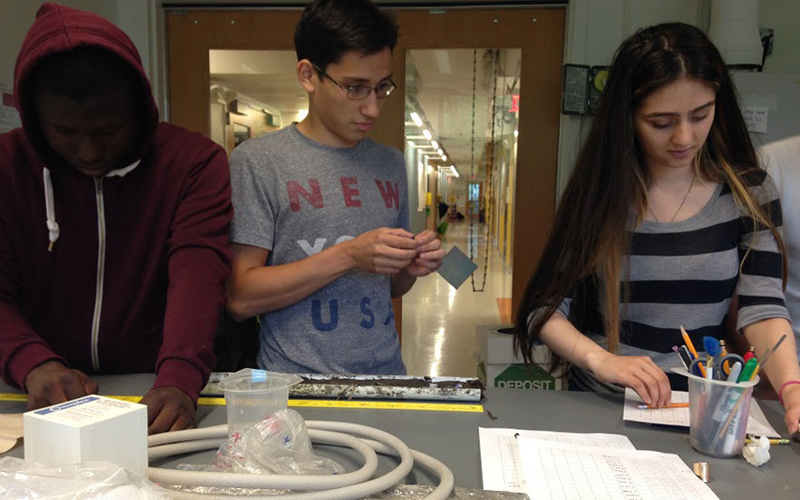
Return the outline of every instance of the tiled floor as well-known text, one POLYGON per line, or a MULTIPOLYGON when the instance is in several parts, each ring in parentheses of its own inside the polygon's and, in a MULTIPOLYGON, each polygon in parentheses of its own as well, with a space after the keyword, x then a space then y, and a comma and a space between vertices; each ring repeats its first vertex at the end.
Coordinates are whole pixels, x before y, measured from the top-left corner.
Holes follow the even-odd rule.
MULTIPOLYGON (((501 308, 506 309, 511 290, 511 272, 504 268, 502 256, 496 248, 490 248, 489 267, 484 292, 473 292, 469 278, 456 290, 437 273, 418 280, 412 290, 403 298, 402 343, 403 357, 410 375, 454 376, 469 377, 476 376, 476 364, 473 352, 477 349, 475 338, 476 329, 501 324, 501 308)), ((443 246, 447 251, 455 245, 468 254, 469 225, 466 221, 449 224, 443 246)), ((476 225, 473 231, 473 237, 477 243, 478 256, 475 260, 479 267, 474 274, 476 288, 480 288, 483 281, 483 265, 486 248, 485 227, 476 225)))

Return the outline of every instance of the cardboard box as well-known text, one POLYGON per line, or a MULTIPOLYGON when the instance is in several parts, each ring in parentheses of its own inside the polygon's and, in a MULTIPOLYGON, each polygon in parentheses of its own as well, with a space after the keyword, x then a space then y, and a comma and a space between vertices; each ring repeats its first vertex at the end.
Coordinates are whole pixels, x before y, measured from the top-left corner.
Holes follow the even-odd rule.
POLYGON ((498 387, 531 390, 564 390, 568 387, 563 377, 554 377, 548 373, 550 358, 550 350, 544 345, 535 346, 532 353, 534 364, 530 366, 526 366, 521 358, 515 354, 513 347, 512 325, 496 325, 494 326, 479 326, 477 333, 479 349, 477 353, 478 363, 478 376, 487 387, 498 387))
POLYGON ((523 364, 510 364, 504 365, 488 364, 480 364, 478 368, 478 378, 488 387, 507 388, 529 390, 567 390, 567 385, 563 377, 555 377, 547 372, 549 366, 537 364, 527 366, 523 364))
POLYGON ((78 399, 25 413, 23 418, 25 459, 37 461, 52 466, 75 464, 90 461, 105 461, 114 463, 146 478, 148 465, 147 448, 147 406, 95 395, 90 395, 78 399))

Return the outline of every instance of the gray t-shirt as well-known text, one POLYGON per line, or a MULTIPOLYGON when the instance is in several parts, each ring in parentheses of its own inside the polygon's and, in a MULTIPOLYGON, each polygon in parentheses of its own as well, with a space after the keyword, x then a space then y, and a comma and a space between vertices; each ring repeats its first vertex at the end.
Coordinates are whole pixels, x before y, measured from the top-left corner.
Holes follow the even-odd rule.
MULTIPOLYGON (((231 227, 231 242, 259 247, 271 251, 265 265, 279 265, 298 261, 341 242, 381 227, 408 228, 407 184, 403 155, 398 151, 365 138, 352 148, 338 148, 326 146, 309 139, 293 126, 247 142, 235 149, 230 159, 232 192, 235 214, 231 227)), ((351 271, 308 297, 286 308, 260 315, 260 349, 258 361, 260 368, 281 372, 355 374, 405 374, 391 301, 391 281, 389 276, 356 271, 351 271)))

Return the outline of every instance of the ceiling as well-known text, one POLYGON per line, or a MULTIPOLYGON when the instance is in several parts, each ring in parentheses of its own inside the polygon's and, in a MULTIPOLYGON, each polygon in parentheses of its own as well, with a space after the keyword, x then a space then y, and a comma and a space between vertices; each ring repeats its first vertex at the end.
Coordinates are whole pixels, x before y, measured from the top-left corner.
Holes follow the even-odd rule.
MULTIPOLYGON (((519 74, 520 49, 508 49, 499 51, 478 49, 474 54, 472 49, 450 49, 446 50, 408 50, 406 61, 406 106, 408 111, 414 109, 422 116, 436 140, 445 148, 449 162, 456 164, 461 174, 471 169, 472 157, 473 119, 475 143, 474 154, 477 174, 486 143, 491 136, 491 97, 497 94, 495 132, 496 139, 502 134, 512 137, 516 124, 516 114, 501 112, 509 109, 512 104, 510 94, 518 93, 519 83, 515 75, 519 74), (499 55, 500 61, 497 73, 498 86, 495 93, 493 82, 493 59, 499 55), (517 90, 508 91, 508 87, 513 85, 517 90), (512 121, 501 122, 500 116, 512 121), (473 96, 473 74, 474 78, 474 101, 473 96)), ((407 136, 411 133, 407 123, 407 136)))
POLYGON ((299 110, 308 108, 307 94, 298 81, 295 71, 297 61, 295 51, 231 50, 209 50, 210 85, 218 85, 235 92, 231 97, 241 99, 252 104, 270 108, 284 115, 296 115, 299 110))

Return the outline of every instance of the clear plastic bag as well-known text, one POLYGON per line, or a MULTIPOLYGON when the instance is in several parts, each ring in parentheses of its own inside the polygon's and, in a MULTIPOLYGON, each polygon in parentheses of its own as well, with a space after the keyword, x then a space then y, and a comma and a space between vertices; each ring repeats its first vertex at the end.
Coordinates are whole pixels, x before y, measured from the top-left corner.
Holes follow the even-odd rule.
MULTIPOLYGON (((332 475, 346 472, 345 468, 330 458, 315 456, 304 420, 298 412, 288 409, 281 409, 252 427, 247 427, 241 432, 235 433, 219 447, 216 462, 210 465, 180 464, 176 469, 196 471, 256 474, 306 475, 332 475)), ((291 493, 287 490, 237 488, 217 487, 164 485, 165 487, 191 493, 214 495, 248 496, 255 495, 278 495, 291 493)))
POLYGON ((339 474, 346 472, 345 468, 332 459, 314 455, 305 422, 298 412, 290 409, 281 409, 266 419, 240 433, 236 433, 220 446, 215 464, 203 466, 191 465, 180 465, 178 469, 187 470, 260 474, 305 475, 339 474))
POLYGON ((169 500, 169 495, 165 490, 132 472, 117 465, 106 462, 88 462, 80 464, 61 466, 49 466, 38 462, 28 461, 14 457, 2 457, 0 461, 0 498, 52 500, 169 500))

